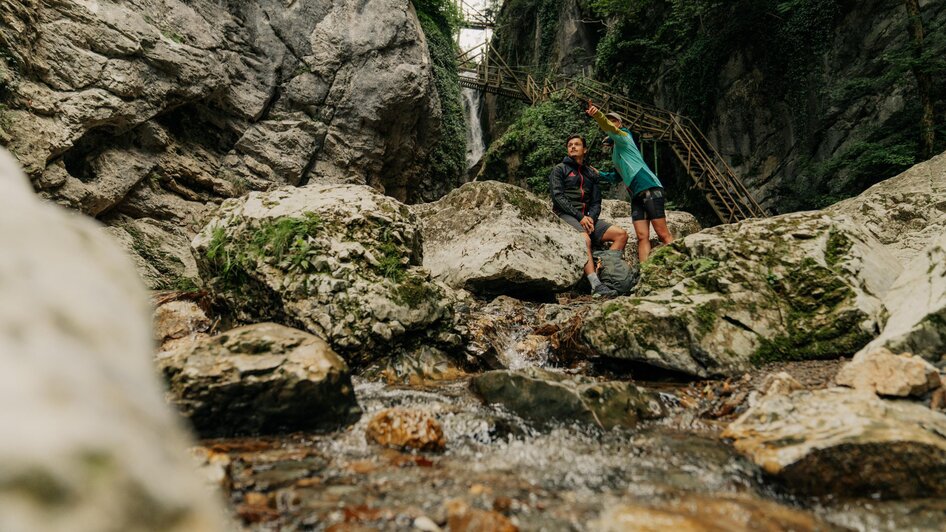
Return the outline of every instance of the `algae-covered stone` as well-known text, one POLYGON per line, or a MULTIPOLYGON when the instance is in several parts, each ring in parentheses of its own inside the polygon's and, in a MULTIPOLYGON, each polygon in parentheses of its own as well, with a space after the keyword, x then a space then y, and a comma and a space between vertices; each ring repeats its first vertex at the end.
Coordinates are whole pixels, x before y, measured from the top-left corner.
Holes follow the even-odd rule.
POLYGON ((917 403, 882 400, 872 393, 838 388, 813 391, 797 391, 787 395, 772 395, 764 397, 727 428, 723 436, 734 440, 735 447, 772 475, 776 476, 798 491, 814 495, 842 493, 847 496, 877 494, 883 497, 940 497, 946 494, 946 416, 917 403))
POLYGON ((332 429, 355 422, 362 413, 356 401, 348 366, 322 339, 307 333, 272 323, 263 323, 238 328, 161 353, 157 356, 157 364, 167 380, 171 401, 203 436, 224 436, 318 429, 332 429))
POLYGON ((421 269, 421 237, 414 217, 404 205, 365 186, 311 185, 299 188, 285 188, 226 201, 217 214, 192 242, 200 269, 218 298, 244 321, 273 321, 294 324, 330 341, 332 346, 358 363, 379 356, 379 348, 418 342, 452 342, 452 304, 445 287, 431 280, 426 270, 421 269))
POLYGON ((802 213, 711 228, 689 236, 655 252, 641 268, 641 279, 636 297, 624 297, 603 303, 585 317, 582 336, 602 356, 638 361, 699 376, 740 373, 758 361, 829 358, 853 354, 877 334, 886 316, 879 298, 901 271, 897 261, 875 240, 846 220, 829 218, 818 213, 802 213))
POLYGON ((435 276, 452 286, 483 294, 508 294, 561 292, 570 288, 580 280, 583 266, 587 259, 584 242, 580 233, 561 221, 553 214, 546 201, 519 187, 493 181, 467 183, 437 202, 415 208, 423 222, 424 240, 424 265, 435 276))
POLYGON ((520 416, 541 425, 546 425, 552 422, 576 422, 609 429, 617 426, 633 427, 643 420, 660 418, 665 414, 663 406, 656 397, 628 382, 598 382, 592 379, 561 374, 535 368, 491 371, 474 377, 471 383, 474 390, 488 403, 498 403, 520 416))

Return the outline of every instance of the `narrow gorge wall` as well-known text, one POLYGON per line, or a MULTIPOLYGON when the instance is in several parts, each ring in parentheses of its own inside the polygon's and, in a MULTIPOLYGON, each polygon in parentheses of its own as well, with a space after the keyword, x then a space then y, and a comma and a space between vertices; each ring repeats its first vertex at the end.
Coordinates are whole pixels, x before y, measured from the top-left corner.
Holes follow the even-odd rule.
MULTIPOLYGON (((743 1, 724 3, 616 0, 612 1, 582 0, 564 3, 558 12, 543 0, 508 0, 503 6, 508 28, 496 30, 497 46, 511 58, 540 63, 540 71, 575 75, 583 64, 594 64, 594 77, 610 84, 616 93, 693 117, 766 207, 778 212, 819 208, 859 192, 921 160, 919 137, 920 102, 911 65, 917 63, 934 73, 933 93, 941 152, 946 145, 946 2, 919 1, 926 39, 922 57, 914 58, 909 21, 902 0, 869 0, 858 2, 841 0, 743 1)), ((496 140, 518 113, 517 105, 493 100, 484 113, 489 139, 496 140)))
POLYGON ((427 158, 440 137, 443 113, 427 41, 412 4, 407 0, 324 0, 239 2, 138 0, 111 2, 13 0, 0 9, 0 139, 19 159, 40 195, 98 218, 140 258, 139 266, 152 286, 171 285, 195 273, 186 243, 207 211, 222 199, 286 184, 301 185, 311 182, 369 184, 405 202, 432 190, 444 194, 451 186, 425 182, 427 158))

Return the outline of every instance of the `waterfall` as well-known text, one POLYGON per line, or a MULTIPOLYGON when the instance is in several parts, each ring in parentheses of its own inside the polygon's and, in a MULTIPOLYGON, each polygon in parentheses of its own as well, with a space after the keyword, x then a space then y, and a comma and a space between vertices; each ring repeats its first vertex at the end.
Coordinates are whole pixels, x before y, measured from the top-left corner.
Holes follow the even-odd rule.
POLYGON ((466 155, 467 169, 471 168, 479 162, 484 153, 485 149, 479 115, 480 111, 480 96, 477 90, 469 88, 463 88, 464 109, 466 113, 467 121, 466 148, 466 155))

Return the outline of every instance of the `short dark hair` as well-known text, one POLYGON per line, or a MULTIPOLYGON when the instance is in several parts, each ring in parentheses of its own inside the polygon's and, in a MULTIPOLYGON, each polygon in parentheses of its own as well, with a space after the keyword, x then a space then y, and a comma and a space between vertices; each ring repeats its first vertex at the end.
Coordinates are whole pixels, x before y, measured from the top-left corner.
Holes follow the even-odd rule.
POLYGON ((582 135, 577 134, 573 134, 566 139, 566 147, 567 147, 571 140, 577 138, 581 140, 584 148, 587 148, 587 143, 585 139, 582 135))

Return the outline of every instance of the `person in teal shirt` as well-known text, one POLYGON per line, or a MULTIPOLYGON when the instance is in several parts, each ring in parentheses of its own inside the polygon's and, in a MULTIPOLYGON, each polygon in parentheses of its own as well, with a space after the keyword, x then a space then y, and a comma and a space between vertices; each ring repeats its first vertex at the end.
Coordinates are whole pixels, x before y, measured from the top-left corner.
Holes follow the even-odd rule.
MULTIPOLYGON (((610 113, 606 115, 590 102, 586 113, 594 119, 613 143, 612 160, 615 169, 631 195, 631 208, 632 220, 638 242, 638 255, 641 263, 647 259, 651 251, 650 236, 650 225, 652 225, 662 243, 669 244, 674 241, 666 223, 664 190, 659 180, 646 164, 629 131, 622 128, 622 118, 616 113, 610 113)), ((602 178, 607 179, 614 174, 601 173, 602 178)))

